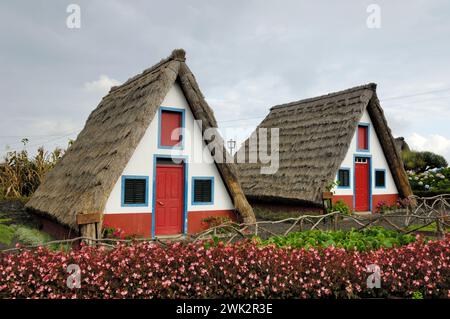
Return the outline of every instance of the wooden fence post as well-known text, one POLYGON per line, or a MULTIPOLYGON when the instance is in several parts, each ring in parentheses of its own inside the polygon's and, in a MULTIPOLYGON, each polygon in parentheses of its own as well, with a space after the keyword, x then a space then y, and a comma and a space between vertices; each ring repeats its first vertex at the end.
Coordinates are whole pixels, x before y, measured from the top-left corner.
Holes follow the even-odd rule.
MULTIPOLYGON (((90 213, 88 214, 80 214, 76 215, 76 220, 80 230, 81 232, 81 226, 83 226, 93 224, 95 225, 95 239, 99 239, 98 228, 97 224, 101 221, 101 214, 99 213, 90 213)), ((79 235, 83 236, 83 233, 79 235)))

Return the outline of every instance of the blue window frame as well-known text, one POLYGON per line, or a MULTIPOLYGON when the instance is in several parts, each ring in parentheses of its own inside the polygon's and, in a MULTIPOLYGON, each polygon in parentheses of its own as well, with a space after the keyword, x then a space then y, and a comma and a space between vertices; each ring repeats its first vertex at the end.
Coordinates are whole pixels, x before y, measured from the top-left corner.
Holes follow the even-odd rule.
POLYGON ((149 180, 148 176, 144 176, 124 175, 121 180, 121 207, 148 207, 148 194, 149 180))
POLYGON ((191 191, 192 189, 191 204, 194 205, 210 205, 214 204, 214 177, 192 177, 192 186, 191 191))
POLYGON ((172 107, 163 107, 161 106, 158 111, 158 148, 163 149, 180 149, 180 150, 184 149, 185 133, 185 109, 178 108, 172 107), (181 113, 181 141, 179 145, 173 146, 161 145, 161 130, 162 112, 165 112, 163 111, 172 112, 176 112, 181 113))
POLYGON ((374 176, 375 188, 386 188, 386 170, 384 169, 375 169, 374 172, 374 176))
POLYGON ((341 167, 338 171, 336 178, 336 179, 339 183, 337 186, 338 189, 350 189, 351 187, 351 168, 341 167))
POLYGON ((369 152, 370 150, 370 123, 367 123, 361 122, 359 123, 358 124, 356 134, 356 148, 357 152, 369 152), (367 141, 367 149, 360 149, 359 146, 359 127, 362 127, 360 126, 368 128, 367 129, 367 137, 366 135, 367 141))

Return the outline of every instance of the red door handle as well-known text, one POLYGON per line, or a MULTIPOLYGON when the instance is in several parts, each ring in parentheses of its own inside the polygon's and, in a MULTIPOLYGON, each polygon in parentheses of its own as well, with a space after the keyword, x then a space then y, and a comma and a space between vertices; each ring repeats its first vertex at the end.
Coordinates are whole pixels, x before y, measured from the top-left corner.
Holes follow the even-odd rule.
POLYGON ((157 199, 157 203, 162 206, 164 206, 164 203, 158 200, 157 199))

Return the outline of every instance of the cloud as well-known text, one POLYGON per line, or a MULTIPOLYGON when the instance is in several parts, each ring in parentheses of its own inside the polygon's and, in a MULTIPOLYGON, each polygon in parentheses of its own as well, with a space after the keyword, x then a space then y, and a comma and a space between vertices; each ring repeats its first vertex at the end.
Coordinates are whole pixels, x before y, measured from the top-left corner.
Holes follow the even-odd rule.
POLYGON ((436 134, 431 134, 427 136, 424 136, 417 133, 413 133, 412 135, 408 137, 406 141, 412 149, 420 151, 431 151, 438 154, 443 155, 449 162, 450 158, 450 140, 440 135, 436 134))
MULTIPOLYGON (((343 3, 314 3, 292 0, 283 1, 283 7, 276 1, 184 1, 158 2, 142 1, 126 2, 118 0, 104 1, 77 0, 82 8, 82 29, 67 29, 65 22, 67 4, 63 2, 47 7, 44 0, 31 1, 0 1, 0 28, 11 31, 3 35, 0 53, 0 68, 5 76, 0 79, 1 110, 0 123, 0 152, 6 144, 20 143, 20 138, 27 135, 33 142, 37 135, 59 135, 80 127, 110 87, 138 74, 169 54, 173 48, 184 47, 187 52, 187 61, 215 114, 221 129, 229 132, 229 138, 247 138, 246 133, 239 133, 241 129, 253 130, 268 112, 270 106, 336 91, 369 82, 377 82, 379 96, 393 132, 407 138, 417 131, 426 141, 415 138, 426 146, 433 133, 450 138, 450 90, 406 98, 393 98, 449 88, 450 59, 448 59, 450 30, 450 2, 441 0, 432 1, 414 0, 406 5, 402 2, 382 1, 382 29, 368 29, 366 23, 368 2, 355 0, 343 3), (170 19, 160 12, 171 12, 170 19)), ((41 137, 46 142, 50 137, 41 137)))
POLYGON ((85 82, 84 87, 87 91, 92 92, 103 93, 107 93, 112 86, 115 86, 120 84, 121 83, 117 80, 110 78, 106 75, 100 75, 99 79, 91 82, 85 82))
POLYGON ((73 122, 73 121, 62 118, 56 118, 52 118, 46 119, 41 118, 34 121, 30 124, 30 128, 37 134, 45 134, 51 136, 62 136, 71 132, 76 132, 81 129, 78 123, 73 122))

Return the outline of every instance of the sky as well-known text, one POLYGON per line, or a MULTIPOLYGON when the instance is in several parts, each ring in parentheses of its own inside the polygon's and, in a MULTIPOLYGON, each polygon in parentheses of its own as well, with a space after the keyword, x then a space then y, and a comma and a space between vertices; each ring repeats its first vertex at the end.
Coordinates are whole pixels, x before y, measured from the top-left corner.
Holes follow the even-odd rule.
POLYGON ((238 1, 230 0, 150 1, 94 0, 86 1, 0 0, 0 156, 8 151, 24 149, 21 139, 28 138, 27 151, 34 152, 39 145, 52 150, 55 146, 66 147, 69 139, 74 139, 83 126, 88 116, 112 85, 120 84, 169 55, 174 48, 184 48, 187 53, 187 61, 216 117, 226 139, 237 139, 239 144, 268 113, 271 106, 328 93, 371 82, 378 83, 377 93, 394 136, 404 136, 413 149, 432 151, 444 155, 450 163, 450 2, 442 0, 353 1, 238 1), (80 28, 68 28, 67 21, 73 12, 66 12, 71 3, 80 7, 80 28))

